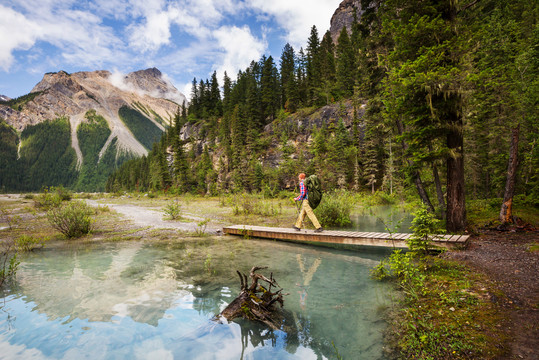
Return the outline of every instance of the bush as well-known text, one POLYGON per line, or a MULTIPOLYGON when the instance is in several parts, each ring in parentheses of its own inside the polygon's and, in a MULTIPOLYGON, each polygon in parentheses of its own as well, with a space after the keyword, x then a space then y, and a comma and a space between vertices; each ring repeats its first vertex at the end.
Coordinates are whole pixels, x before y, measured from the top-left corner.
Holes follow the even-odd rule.
POLYGON ((44 187, 43 192, 36 197, 34 197, 34 205, 39 208, 43 208, 48 211, 51 208, 60 206, 62 201, 70 201, 73 196, 72 192, 66 189, 62 185, 57 187, 49 187, 51 188, 44 187))
POLYGON ((56 193, 49 192, 49 191, 46 187, 41 194, 37 195, 34 199, 34 206, 38 208, 43 208, 44 210, 48 210, 52 208, 55 208, 60 206, 62 201, 60 196, 56 193))
POLYGON ((400 250, 395 250, 388 259, 382 260, 379 265, 371 270, 371 275, 376 279, 381 280, 393 278, 397 280, 400 287, 410 298, 416 299, 425 293, 425 288, 424 286, 426 277, 421 268, 421 262, 414 259, 414 256, 412 252, 404 253, 400 250))
POLYGON ((70 190, 67 189, 62 186, 57 186, 59 187, 51 187, 50 190, 57 194, 57 195, 61 200, 62 201, 68 201, 72 200, 73 194, 70 190))
POLYGON ((93 221, 91 217, 95 212, 92 208, 85 203, 78 201, 74 201, 64 206, 53 208, 47 213, 48 220, 54 228, 58 230, 68 238, 80 237, 81 236, 89 233, 92 229, 92 225, 93 221))
POLYGON ((384 205, 392 205, 396 203, 397 199, 395 194, 389 194, 385 192, 379 191, 378 190, 375 194, 376 202, 377 204, 384 205))
POLYGON ((13 240, 0 240, 0 288, 6 280, 15 276, 17 268, 19 264, 17 260, 17 256, 15 244, 13 240))
POLYGON ((441 228, 441 224, 440 220, 436 219, 434 214, 428 212, 426 208, 422 207, 414 214, 415 216, 412 222, 411 230, 414 231, 412 235, 407 241, 408 246, 414 254, 426 255, 432 247, 431 240, 432 235, 439 234, 446 232, 441 228))
POLYGON ((179 202, 177 201, 172 201, 167 204, 163 210, 163 211, 167 217, 173 220, 179 219, 181 216, 181 206, 179 202))
POLYGON ((322 226, 326 227, 333 226, 343 227, 351 224, 350 213, 353 206, 353 203, 346 192, 341 192, 335 191, 333 192, 324 194, 320 204, 315 211, 316 215, 322 226))
POLYGON ((47 238, 35 238, 31 236, 27 235, 23 235, 21 236, 15 240, 15 245, 17 249, 17 251, 22 252, 26 252, 34 250, 34 249, 43 247, 45 242, 49 239, 47 238))

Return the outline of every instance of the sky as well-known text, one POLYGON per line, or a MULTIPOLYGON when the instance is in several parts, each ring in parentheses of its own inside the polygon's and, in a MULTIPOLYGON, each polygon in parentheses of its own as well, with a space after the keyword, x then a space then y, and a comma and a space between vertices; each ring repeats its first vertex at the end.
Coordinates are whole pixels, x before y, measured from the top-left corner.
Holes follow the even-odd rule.
POLYGON ((45 73, 63 70, 69 73, 81 71, 107 70, 122 74, 153 67, 157 68, 189 99, 193 77, 206 80, 216 70, 221 85, 224 71, 234 80, 239 70, 247 68, 252 60, 258 61, 263 55, 272 56, 278 65, 284 45, 288 42, 297 50, 306 45, 312 26, 316 25, 320 38, 329 29, 331 17, 342 0, 92 0, 0 0, 0 94, 14 98, 28 93, 42 78, 45 73))

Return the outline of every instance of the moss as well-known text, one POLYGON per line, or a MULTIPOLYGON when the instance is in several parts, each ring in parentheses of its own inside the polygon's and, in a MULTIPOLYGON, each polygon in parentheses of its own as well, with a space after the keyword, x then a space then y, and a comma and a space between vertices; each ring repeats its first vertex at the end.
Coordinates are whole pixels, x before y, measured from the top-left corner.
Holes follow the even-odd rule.
POLYGON ((402 358, 427 359, 492 359, 502 355, 505 350, 503 344, 508 340, 501 326, 507 319, 502 309, 492 301, 485 278, 458 263, 438 258, 428 258, 420 267, 425 273, 424 292, 415 298, 406 294, 400 308, 393 314, 389 334, 393 346, 402 358))

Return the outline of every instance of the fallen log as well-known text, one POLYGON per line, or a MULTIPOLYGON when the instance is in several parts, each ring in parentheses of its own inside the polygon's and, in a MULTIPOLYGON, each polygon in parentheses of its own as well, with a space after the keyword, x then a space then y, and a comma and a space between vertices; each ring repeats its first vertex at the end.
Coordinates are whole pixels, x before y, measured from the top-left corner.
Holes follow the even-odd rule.
POLYGON ((242 318, 263 323, 272 329, 277 330, 281 329, 284 319, 283 314, 274 306, 278 303, 282 309, 284 302, 283 295, 282 290, 273 277, 273 272, 269 278, 255 272, 268 267, 255 267, 251 269, 249 276, 252 282, 248 285, 248 276, 236 271, 240 278, 241 290, 240 294, 219 314, 218 318, 225 317, 229 322, 237 318, 242 318), (265 286, 258 282, 266 282, 265 286), (276 291, 272 292, 272 286, 276 291))

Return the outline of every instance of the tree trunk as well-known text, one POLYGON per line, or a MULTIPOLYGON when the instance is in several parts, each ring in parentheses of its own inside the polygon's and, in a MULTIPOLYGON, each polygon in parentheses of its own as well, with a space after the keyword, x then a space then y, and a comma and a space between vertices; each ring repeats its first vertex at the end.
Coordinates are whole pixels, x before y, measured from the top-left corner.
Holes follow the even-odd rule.
POLYGON ((448 158, 446 162, 447 168, 447 217, 446 228, 448 232, 459 232, 465 230, 466 224, 465 191, 464 168, 463 132, 463 121, 455 104, 454 108, 448 113, 450 129, 447 135, 447 146, 451 155, 448 158))
POLYGON ((269 279, 263 275, 255 273, 258 270, 267 268, 265 267, 253 267, 250 272, 251 283, 249 286, 247 276, 237 271, 240 278, 241 286, 241 293, 217 316, 213 318, 218 321, 220 317, 225 317, 229 322, 236 318, 243 318, 260 322, 275 330, 280 330, 283 323, 283 314, 276 310, 274 304, 279 304, 282 309, 284 302, 283 295, 288 295, 282 293, 282 289, 272 293, 272 287, 279 287, 272 274, 269 279), (267 283, 267 288, 258 282, 263 281, 267 283))
POLYGON ((437 194, 438 204, 441 211, 441 215, 442 219, 446 219, 446 214, 445 210, 446 206, 445 202, 441 183, 437 167, 435 163, 433 163, 433 173, 436 190, 437 194))
POLYGON ((512 204, 514 193, 515 186, 516 172, 518 164, 518 154, 519 132, 519 125, 517 125, 512 131, 509 157, 505 189, 503 201, 501 208, 500 215, 500 221, 504 224, 509 223, 513 223, 512 210, 512 204))
MULTIPOLYGON (((436 189, 438 204, 439 208, 441 212, 441 218, 445 220, 446 219, 445 206, 446 208, 443 192, 441 183, 437 167, 436 162, 432 162, 432 168, 435 185, 436 189)), ((432 146, 433 145, 429 144, 429 151, 433 152, 432 151, 432 146)))
MULTIPOLYGON (((423 185, 420 175, 419 171, 415 170, 413 174, 412 173, 414 183, 418 192, 418 195, 429 211, 434 214, 435 210, 429 198, 428 194, 423 185)), ((397 127, 399 135, 402 135, 404 131, 404 127, 399 117, 397 120, 397 127)), ((408 144, 402 139, 402 147, 405 154, 408 148, 408 144)), ((413 161, 407 158, 407 162, 409 166, 413 167, 414 164, 413 161)))
MULTIPOLYGON (((457 87, 453 93, 450 91, 443 94, 443 103, 446 110, 445 115, 448 127, 447 136, 447 146, 450 154, 446 162, 447 170, 447 213, 446 230, 449 232, 460 232, 465 230, 466 224, 465 188, 464 165, 464 128, 461 92, 457 87)), ((456 40, 459 36, 457 30, 457 2, 450 1, 449 15, 453 36, 456 40)), ((459 67, 461 55, 456 48, 450 52, 448 60, 454 66, 459 67)))

